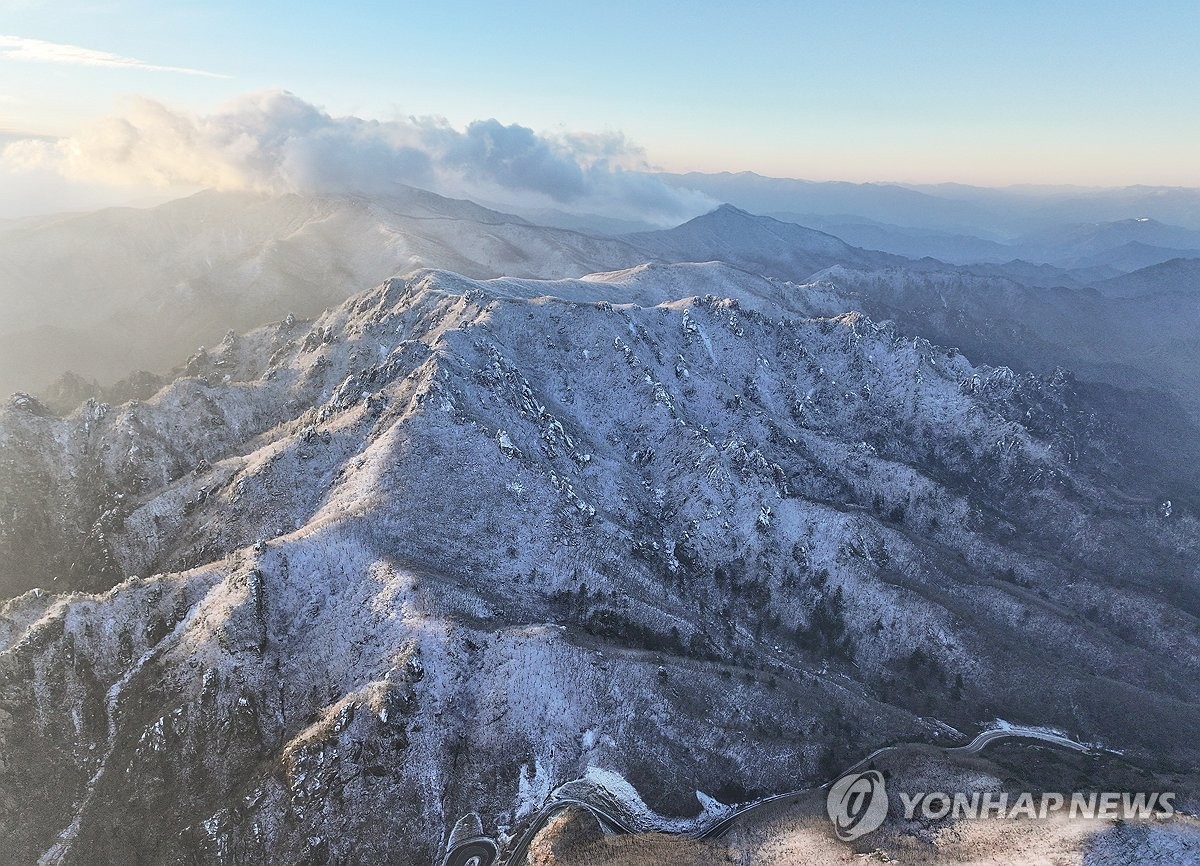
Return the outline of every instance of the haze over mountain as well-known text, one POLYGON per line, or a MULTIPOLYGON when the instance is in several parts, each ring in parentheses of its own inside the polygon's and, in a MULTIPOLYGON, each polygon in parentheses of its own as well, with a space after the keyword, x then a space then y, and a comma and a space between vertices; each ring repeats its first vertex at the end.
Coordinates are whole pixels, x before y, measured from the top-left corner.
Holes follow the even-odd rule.
POLYGON ((794 224, 754 215, 727 204, 673 229, 628 235, 624 238, 646 252, 666 261, 721 261, 756 272, 785 279, 799 279, 837 263, 853 267, 873 268, 905 262, 903 258, 855 248, 830 235, 794 224))
POLYGON ((1181 257, 1200 257, 1200 231, 1165 225, 1145 217, 1108 223, 1058 226, 1029 235, 1001 241, 881 223, 850 215, 782 214, 774 215, 781 220, 816 227, 857 246, 917 258, 931 257, 954 265, 1007 264, 1018 281, 1038 280, 1035 284, 1056 285, 1044 280, 1053 278, 1015 270, 1022 263, 1053 266, 1060 285, 1091 284, 1102 271, 1131 271, 1181 257))
POLYGON ((1183 259, 1176 259, 1113 278, 1096 284, 1097 289, 1106 294, 1125 297, 1131 297, 1167 293, 1195 296, 1200 292, 1200 257, 1183 259))
POLYGON ((657 175, 680 189, 692 189, 753 212, 779 214, 855 215, 879 222, 952 234, 974 235, 986 239, 1012 238, 1061 225, 1120 221, 1145 217, 1185 229, 1200 230, 1200 190, 1191 188, 1138 186, 1094 189, 1064 186, 987 188, 961 184, 907 185, 895 183, 818 182, 791 178, 765 177, 752 172, 692 173, 657 175))
MULTIPOLYGON (((1194 809, 1200 608, 1196 570, 1200 487, 1200 316, 1190 258, 1081 286, 1036 287, 973 269, 1050 279, 1085 272, 1019 262, 966 267, 854 247, 831 234, 725 205, 671 229, 604 237, 544 226, 468 202, 407 188, 387 197, 207 192, 154 208, 24 220, 0 227, 8 299, 5 374, 25 390, 0 409, 0 635, 0 825, 16 862, 105 863, 133 852, 142 860, 431 862, 473 832, 514 846, 562 784, 610 805, 643 829, 676 829, 730 814, 730 804, 827 779, 886 742, 953 743, 995 717, 1057 728, 1122 752, 1088 767, 1096 785, 1173 786, 1194 809), (55 365, 82 373, 39 388, 24 380, 55 365), (154 370, 105 389, 106 384, 142 365, 154 370), (52 776, 52 793, 24 796, 52 776)), ((1037 242, 1071 256, 1171 228, 1136 224, 1049 234, 1037 242)), ((990 779, 1031 772, 1028 758, 998 755, 990 779)))
POLYGON ((1133 270, 1173 258, 1187 256, 1200 257, 1200 231, 1162 224, 1147 217, 1112 222, 1062 226, 1025 236, 1016 242, 1022 258, 1068 267, 1080 267, 1109 264, 1128 270, 1133 270), (1135 262, 1124 268, 1127 261, 1135 262))
POLYGON ((722 261, 797 281, 838 262, 874 268, 902 260, 856 249, 822 233, 724 208, 671 230, 610 238, 533 225, 521 218, 416 189, 401 189, 388 196, 319 195, 315 196, 207 192, 151 209, 110 209, 89 214, 24 220, 0 232, 0 304, 10 311, 0 328, 0 390, 42 390, 69 368, 108 383, 136 369, 167 370, 201 346, 218 342, 228 329, 248 328, 290 313, 309 317, 367 285, 419 266, 440 266, 470 276, 578 277, 591 272, 623 268, 653 259, 672 261, 722 261), (66 257, 50 252, 71 249, 66 257))
POLYGON ((950 264, 965 264, 983 262, 1001 263, 1011 261, 1015 256, 1011 246, 1002 242, 963 234, 953 234, 932 229, 913 228, 886 223, 851 214, 826 214, 777 212, 769 215, 781 220, 818 229, 859 247, 887 252, 912 258, 932 257, 950 264))
MULTIPOLYGON (((942 344, 960 346, 982 360, 1041 373, 1063 365, 1090 379, 1136 389, 1171 382, 1173 395, 1199 414, 1200 372, 1192 349, 1200 312, 1174 283, 1149 282, 1145 291, 1117 289, 1113 269, 1067 269, 1018 263, 956 267, 858 248, 826 233, 724 206, 672 229, 608 238, 541 226, 470 203, 409 188, 386 197, 269 195, 209 192, 147 210, 113 209, 86 215, 25 220, 0 232, 3 300, 12 312, 4 324, 0 388, 33 390, 68 408, 95 391, 77 378, 51 389, 52 381, 70 369, 105 386, 139 368, 164 374, 202 346, 219 342, 228 330, 248 328, 291 313, 307 317, 355 292, 358 287, 422 265, 444 267, 475 278, 503 275, 560 278, 628 267, 649 260, 684 262, 722 261, 749 272, 802 283, 836 265, 832 302, 822 310, 831 315, 857 308, 942 344), (1131 292, 1148 297, 1134 306, 1115 297, 1095 297, 1091 284, 1110 296, 1131 292), (72 249, 70 256, 48 255, 50 249, 72 249)), ((1130 219, 1124 223, 1071 228, 1030 240, 1064 260, 1136 237, 1185 242, 1194 232, 1130 219)))
POLYGON ((151 400, 118 407, 90 402, 62 420, 22 397, 0 411, 4 586, 17 595, 0 612, 3 834, 17 860, 74 863, 128 856, 159 862, 354 859, 431 862, 461 814, 479 813, 487 833, 516 832, 553 786, 581 776, 620 792, 627 777, 655 810, 694 815, 696 789, 730 801, 830 775, 885 739, 932 739, 995 714, 1057 726, 1124 751, 1125 761, 1182 779, 1195 765, 1197 627, 1195 477, 1180 478, 1157 445, 1123 440, 1138 401, 1079 389, 1068 373, 1042 378, 982 365, 856 313, 812 319, 788 311, 824 302, 818 292, 713 265, 671 265, 576 281, 476 280, 427 270, 358 294, 311 323, 290 319, 222 342, 151 400), (51 772, 58 783, 37 799, 23 795, 51 772), (679 293, 691 284, 728 291, 701 299, 679 293))
POLYGON ((1200 127, 1199 3, 691 3, 294 3, 0 0, 0 866, 1143 866, 1200 866, 1200 127))
POLYGON ((151 209, 109 209, 89 214, 24 221, 0 234, 0 303, 8 312, 0 328, 0 390, 41 389, 68 368, 104 381, 116 379, 137 368, 169 369, 201 346, 218 342, 229 328, 244 329, 291 313, 310 316, 366 286, 418 266, 436 264, 472 276, 570 276, 642 262, 645 254, 622 242, 531 225, 520 218, 415 189, 401 189, 388 196, 313 196, 207 192, 151 209))
MULTIPOLYGON (((1160 391, 1155 400, 1185 407, 1193 419, 1200 420, 1200 364, 1196 341, 1200 326, 1200 310, 1193 292, 1179 290, 1179 285, 1162 284, 1136 297, 1122 296, 1134 290, 1115 280, 1107 297, 1094 289, 1027 287, 1013 280, 954 271, 902 268, 863 272, 838 266, 815 276, 828 283, 839 304, 863 310, 874 317, 892 319, 903 329, 961 349, 972 357, 1024 371, 1045 371, 1059 365, 1072 370, 1082 379, 1138 390, 1160 391)), ((1192 274, 1186 266, 1168 271, 1186 285, 1192 274)))

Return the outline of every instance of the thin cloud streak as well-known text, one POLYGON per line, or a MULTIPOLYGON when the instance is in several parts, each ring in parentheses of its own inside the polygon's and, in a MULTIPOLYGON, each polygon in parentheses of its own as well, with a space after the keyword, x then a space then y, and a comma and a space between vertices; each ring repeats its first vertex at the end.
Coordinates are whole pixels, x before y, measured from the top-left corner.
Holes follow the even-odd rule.
POLYGON ((52 63, 93 67, 101 67, 172 73, 226 79, 231 76, 199 69, 155 64, 103 51, 34 39, 0 34, 0 58, 19 61, 52 63))

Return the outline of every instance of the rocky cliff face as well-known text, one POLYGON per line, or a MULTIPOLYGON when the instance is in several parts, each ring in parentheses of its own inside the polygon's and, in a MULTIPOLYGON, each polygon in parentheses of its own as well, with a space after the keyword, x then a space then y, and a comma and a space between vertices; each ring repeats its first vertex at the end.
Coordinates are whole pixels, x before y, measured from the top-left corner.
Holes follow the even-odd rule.
POLYGON ((0 823, 14 862, 426 862, 462 814, 479 811, 488 832, 513 832, 554 786, 597 767, 628 777, 662 813, 696 813, 695 790, 731 801, 820 779, 887 739, 934 738, 943 726, 994 717, 1064 726, 1161 769, 1196 765, 1197 652, 1196 523, 1188 504, 1122 492, 1111 470, 1129 451, 1068 374, 1042 378, 984 366, 856 313, 813 318, 820 292, 709 266, 648 267, 576 281, 474 280, 434 270, 388 281, 310 322, 291 319, 227 340, 190 360, 182 377, 143 403, 89 404, 61 419, 22 396, 0 413, 0 596, 15 596, 0 609, 0 823))

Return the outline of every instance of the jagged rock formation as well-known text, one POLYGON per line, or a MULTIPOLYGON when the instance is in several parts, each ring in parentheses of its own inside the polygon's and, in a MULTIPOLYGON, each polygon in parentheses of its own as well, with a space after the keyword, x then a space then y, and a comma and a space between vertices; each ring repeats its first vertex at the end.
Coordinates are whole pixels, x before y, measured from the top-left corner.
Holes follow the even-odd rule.
POLYGON ((695 813, 694 790, 730 801, 824 777, 884 740, 935 737, 934 716, 956 725, 995 716, 1066 727, 1161 769, 1195 766, 1200 599, 1196 593, 1197 525, 1189 503, 1123 494, 1111 469, 1128 451, 1065 373, 1045 378, 984 366, 857 313, 812 318, 821 291, 700 265, 657 266, 572 281, 477 280, 423 270, 354 297, 312 322, 291 319, 227 340, 189 360, 182 377, 143 403, 89 403, 62 419, 25 396, 0 409, 0 596, 18 595, 0 608, 0 827, 14 862, 310 862, 428 862, 460 816, 477 810, 488 833, 517 829, 554 785, 598 766, 626 776, 660 812, 695 813))

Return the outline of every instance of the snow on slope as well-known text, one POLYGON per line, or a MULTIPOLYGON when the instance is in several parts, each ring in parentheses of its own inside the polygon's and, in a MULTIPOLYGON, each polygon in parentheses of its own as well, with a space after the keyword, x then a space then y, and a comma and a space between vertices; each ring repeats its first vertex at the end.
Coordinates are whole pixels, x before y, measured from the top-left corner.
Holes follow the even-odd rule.
POLYGON ((169 369, 201 345, 212 345, 230 328, 243 330, 291 314, 310 316, 387 277, 422 266, 446 267, 473 276, 565 277, 637 263, 645 256, 620 241, 590 237, 571 231, 533 226, 522 219, 423 191, 398 187, 396 194, 365 199, 352 196, 280 196, 207 192, 147 210, 113 209, 40 221, 0 234, 0 306, 7 311, 0 328, 0 392, 41 389, 68 368, 100 380, 115 380, 138 368, 169 369))
MULTIPOLYGON (((902 329, 946 345, 955 345, 977 360, 1043 373, 1061 365, 1085 380, 1117 387, 1127 393, 1112 395, 1116 403, 1132 399, 1144 403, 1146 408, 1121 416, 1127 432, 1148 444, 1169 428, 1174 444, 1162 440, 1152 447, 1158 456, 1181 466, 1192 463, 1200 418, 1200 307, 1188 287, 1196 285, 1196 269, 1188 259, 1097 284, 1097 289, 1031 288, 1010 279, 905 267, 866 271, 836 266, 813 276, 827 293, 842 296, 841 306, 851 305, 876 318, 894 319, 902 329), (1151 424, 1140 423, 1137 414, 1153 414, 1151 424)), ((1189 469, 1185 474, 1194 481, 1198 476, 1189 469)))
POLYGON ((766 302, 805 291, 714 265, 641 268, 577 281, 479 280, 422 270, 351 298, 311 323, 290 319, 229 340, 190 361, 185 376, 142 404, 90 405, 61 420, 20 399, 0 411, 0 507, 13 517, 0 536, 5 585, 17 590, 38 562, 50 581, 0 608, 0 754, 0 829, 19 859, 74 863, 120 855, 162 862, 188 854, 206 863, 334 858, 427 862, 462 815, 478 810, 491 833, 514 830, 535 776, 541 790, 599 769, 627 778, 660 814, 688 814, 700 789, 726 800, 790 788, 889 739, 921 737, 932 715, 960 724, 1000 705, 1009 719, 1061 726, 1137 753, 1193 761, 1198 647, 1193 599, 1171 580, 1195 564, 1197 528, 1191 512, 1122 502, 1077 455, 1074 441, 1097 432, 1069 383, 989 368, 855 313, 815 319, 766 302), (27 797, 54 777, 48 796, 27 797))
POLYGON ((676 261, 723 260, 756 273, 796 280, 833 263, 876 267, 899 259, 852 248, 832 236, 725 207, 673 230, 612 239, 534 225, 521 218, 420 190, 400 187, 388 196, 279 196, 208 192, 146 210, 117 209, 24 222, 0 235, 0 303, 8 313, 0 328, 0 393, 21 390, 48 393, 51 382, 69 369, 106 385, 138 368, 167 371, 201 345, 213 345, 231 328, 240 331, 289 314, 310 316, 387 277, 425 266, 447 269, 470 277, 573 278, 592 272, 631 267, 655 258, 676 261))

